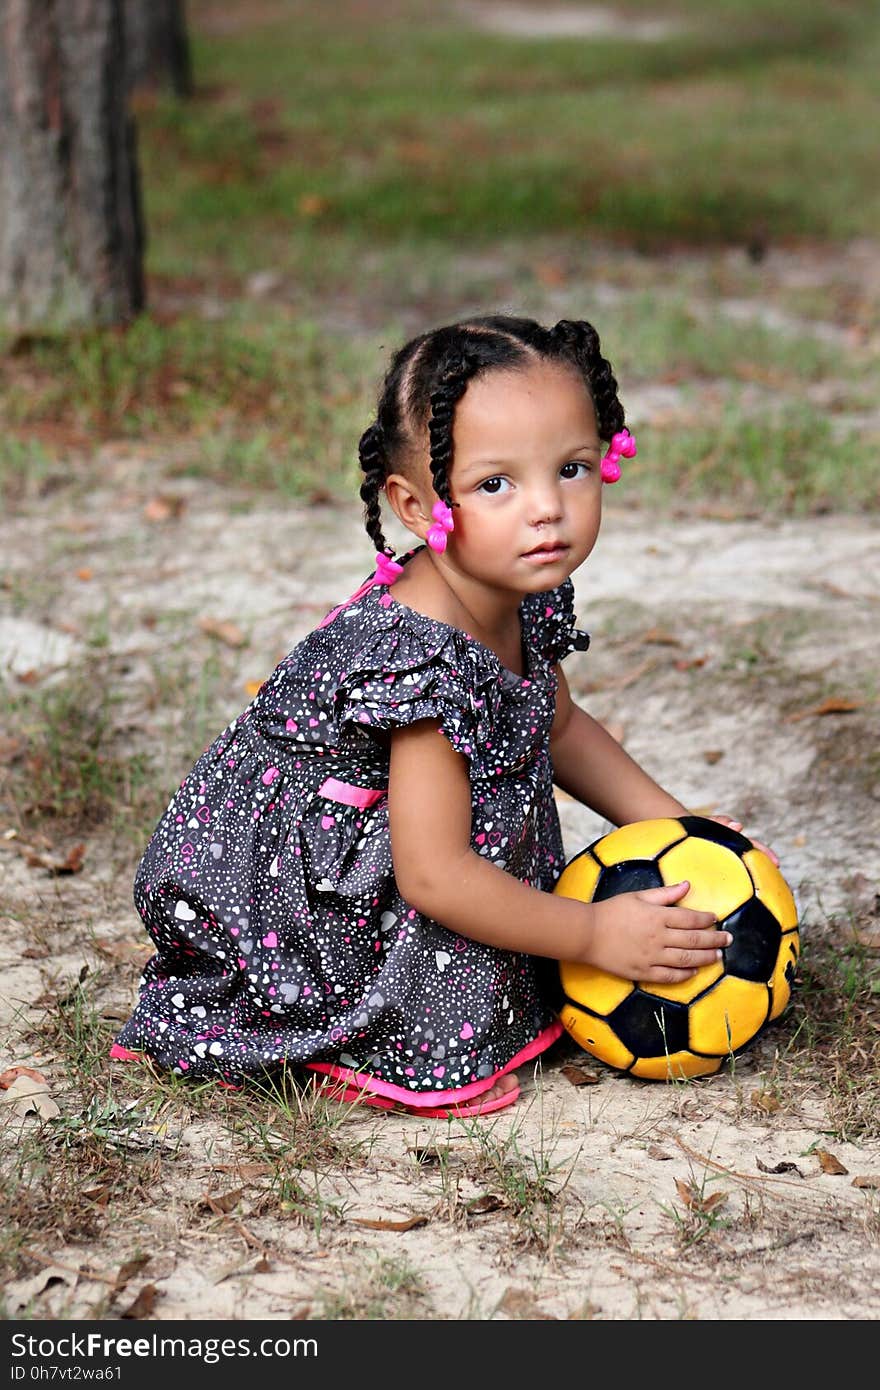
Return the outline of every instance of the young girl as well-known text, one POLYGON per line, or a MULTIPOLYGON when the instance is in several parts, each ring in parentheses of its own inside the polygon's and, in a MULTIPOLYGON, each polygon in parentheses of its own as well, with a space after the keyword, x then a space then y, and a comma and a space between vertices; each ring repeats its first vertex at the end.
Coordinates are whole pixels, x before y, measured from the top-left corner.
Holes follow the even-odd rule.
POLYGON ((589 639, 574 627, 572 574, 590 555, 599 531, 603 489, 635 452, 612 370, 591 324, 496 316, 471 319, 416 336, 396 353, 384 380, 375 420, 359 440, 366 530, 377 552, 375 572, 282 661, 251 703, 199 758, 160 820, 135 876, 135 903, 157 949, 144 970, 137 1007, 112 1048, 115 1058, 145 1055, 179 1075, 238 1083, 284 1065, 311 1069, 342 1099, 439 1118, 493 1112, 517 1100, 516 1068, 548 1048, 562 1033, 551 986, 553 960, 581 961, 642 982, 680 981, 717 958, 731 939, 710 914, 679 907, 688 884, 624 894, 591 906, 551 893, 564 865, 554 783, 614 824, 687 813, 572 699, 559 661, 589 639), (382 534, 380 497, 419 544, 393 559, 382 534))

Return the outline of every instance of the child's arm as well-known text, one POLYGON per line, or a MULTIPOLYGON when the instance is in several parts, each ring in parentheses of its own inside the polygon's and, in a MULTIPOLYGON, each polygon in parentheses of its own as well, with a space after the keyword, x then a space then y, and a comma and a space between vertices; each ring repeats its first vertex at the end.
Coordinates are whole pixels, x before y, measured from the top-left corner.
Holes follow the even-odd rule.
POLYGON ((688 890, 687 884, 629 893, 592 905, 530 887, 473 851, 470 845, 472 812, 467 760, 452 748, 433 720, 424 720, 393 733, 389 779, 389 814, 393 866, 400 894, 417 910, 462 935, 504 949, 552 958, 590 963, 624 977, 662 983, 687 979, 696 969, 714 961, 731 939, 728 933, 705 930, 716 925, 713 914, 674 906, 688 890))

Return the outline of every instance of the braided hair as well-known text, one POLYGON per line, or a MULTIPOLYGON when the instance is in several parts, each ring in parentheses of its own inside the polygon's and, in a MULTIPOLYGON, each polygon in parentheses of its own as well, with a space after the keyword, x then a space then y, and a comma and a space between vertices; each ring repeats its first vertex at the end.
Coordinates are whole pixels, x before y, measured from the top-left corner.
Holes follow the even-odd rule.
POLYGON ((611 365, 602 354, 598 332, 584 320, 562 320, 548 328, 531 319, 494 314, 468 319, 415 336, 395 353, 382 383, 375 421, 366 428, 359 441, 359 461, 364 476, 360 489, 366 530, 377 551, 388 552, 381 524, 380 496, 386 476, 417 450, 427 431, 432 479, 438 497, 451 506, 449 478, 453 462, 453 430, 455 409, 470 381, 491 371, 522 369, 538 361, 566 363, 580 375, 594 406, 600 439, 607 441, 624 426, 625 417, 611 365))

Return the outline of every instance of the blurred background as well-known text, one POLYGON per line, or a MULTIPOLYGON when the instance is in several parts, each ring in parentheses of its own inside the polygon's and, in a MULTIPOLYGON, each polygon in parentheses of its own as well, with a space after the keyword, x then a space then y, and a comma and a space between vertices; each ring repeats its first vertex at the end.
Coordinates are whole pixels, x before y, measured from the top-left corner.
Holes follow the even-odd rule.
POLYGON ((872 0, 623 0, 615 5, 435 0, 100 0, 81 11, 36 0, 5 0, 3 238, 0 247, 0 487, 5 505, 88 480, 99 443, 135 439, 154 448, 162 477, 190 473, 299 500, 354 495, 356 443, 390 352, 405 336, 463 313, 501 311, 594 320, 617 371, 631 423, 649 427, 630 503, 793 513, 878 505, 878 84, 880 13, 872 0))

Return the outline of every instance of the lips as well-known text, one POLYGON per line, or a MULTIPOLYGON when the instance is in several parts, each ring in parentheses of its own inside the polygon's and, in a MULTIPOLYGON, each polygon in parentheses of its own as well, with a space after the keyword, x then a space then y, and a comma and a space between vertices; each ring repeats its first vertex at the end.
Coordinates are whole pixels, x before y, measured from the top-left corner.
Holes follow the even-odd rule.
POLYGON ((544 541, 544 542, 525 553, 524 558, 552 558, 562 554, 568 549, 567 544, 561 541, 544 541))

